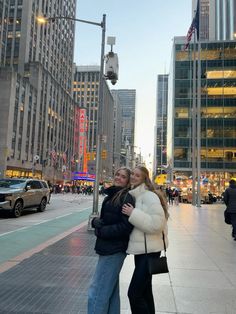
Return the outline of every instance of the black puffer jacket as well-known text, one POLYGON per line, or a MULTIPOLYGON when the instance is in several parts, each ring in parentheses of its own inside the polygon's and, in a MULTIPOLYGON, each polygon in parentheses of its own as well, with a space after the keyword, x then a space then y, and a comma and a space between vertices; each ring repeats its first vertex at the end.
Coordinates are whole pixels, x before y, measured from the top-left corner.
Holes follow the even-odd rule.
POLYGON ((224 195, 224 201, 227 207, 227 211, 230 213, 232 213, 236 214, 236 184, 232 183, 231 183, 229 187, 225 190, 224 195))
POLYGON ((95 248, 96 253, 100 255, 109 255, 120 252, 125 252, 127 248, 130 234, 133 228, 133 227, 128 221, 128 216, 122 214, 121 210, 124 203, 129 203, 134 206, 135 203, 133 197, 127 192, 122 196, 119 204, 115 205, 112 203, 112 199, 116 193, 123 189, 120 187, 112 186, 105 190, 105 194, 107 194, 107 196, 104 200, 102 205, 100 218, 102 222, 101 226, 99 228, 95 228, 95 233, 97 237, 95 248))

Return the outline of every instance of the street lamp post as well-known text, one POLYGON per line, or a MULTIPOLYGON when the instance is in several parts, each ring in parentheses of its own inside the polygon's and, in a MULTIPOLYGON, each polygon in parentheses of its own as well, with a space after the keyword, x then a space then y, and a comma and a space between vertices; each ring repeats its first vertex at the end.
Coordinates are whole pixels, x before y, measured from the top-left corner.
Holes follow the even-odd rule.
POLYGON ((101 149, 103 126, 102 116, 103 108, 103 93, 104 63, 105 43, 106 21, 106 16, 104 13, 103 18, 101 23, 94 22, 86 20, 69 17, 65 16, 47 17, 37 17, 38 22, 43 23, 47 23, 47 21, 54 21, 58 19, 63 19, 81 22, 98 26, 102 28, 101 54, 100 70, 99 81, 99 98, 98 111, 97 132, 96 158, 96 177, 94 185, 93 202, 93 210, 89 218, 88 226, 88 230, 92 229, 91 224, 92 219, 98 215, 98 208, 99 186, 99 180, 101 161, 101 149))
POLYGON ((99 179, 101 164, 101 147, 103 132, 102 128, 103 124, 103 99, 104 95, 103 90, 104 82, 103 84, 104 72, 104 64, 105 42, 106 20, 106 15, 103 15, 102 28, 102 32, 101 53, 100 67, 99 84, 99 99, 98 112, 97 133, 96 158, 96 168, 95 175, 96 175, 94 184, 93 201, 93 210, 89 218, 88 225, 88 230, 92 230, 91 222, 94 217, 98 216, 98 209, 99 187, 99 179))

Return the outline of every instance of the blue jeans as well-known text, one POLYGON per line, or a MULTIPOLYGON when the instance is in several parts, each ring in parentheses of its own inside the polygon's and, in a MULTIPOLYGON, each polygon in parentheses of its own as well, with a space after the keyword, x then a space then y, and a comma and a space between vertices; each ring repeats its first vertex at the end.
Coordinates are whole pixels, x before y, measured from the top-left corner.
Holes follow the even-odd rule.
POLYGON ((124 260, 127 253, 121 252, 115 254, 104 256, 99 255, 99 257, 94 276, 93 277, 91 285, 88 292, 88 314, 120 314, 120 306, 119 283, 119 274, 123 265, 124 260))

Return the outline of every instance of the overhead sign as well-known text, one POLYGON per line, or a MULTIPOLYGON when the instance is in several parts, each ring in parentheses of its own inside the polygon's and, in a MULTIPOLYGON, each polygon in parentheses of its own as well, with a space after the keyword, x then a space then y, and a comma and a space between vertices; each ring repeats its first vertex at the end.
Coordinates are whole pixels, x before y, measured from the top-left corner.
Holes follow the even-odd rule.
POLYGON ((86 172, 73 172, 73 180, 80 180, 91 181, 95 181, 95 177, 97 177, 93 174, 90 174, 86 172))

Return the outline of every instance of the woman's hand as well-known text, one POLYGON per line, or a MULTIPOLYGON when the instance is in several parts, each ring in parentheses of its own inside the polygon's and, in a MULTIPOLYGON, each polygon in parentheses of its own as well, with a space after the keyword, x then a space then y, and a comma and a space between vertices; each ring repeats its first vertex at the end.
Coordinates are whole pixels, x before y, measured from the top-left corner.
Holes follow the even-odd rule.
POLYGON ((122 213, 128 216, 130 216, 134 208, 129 202, 128 204, 124 204, 122 207, 122 213))

